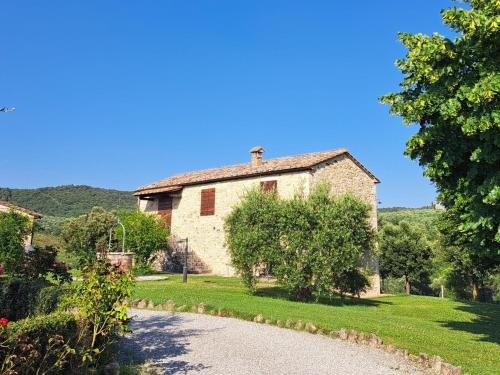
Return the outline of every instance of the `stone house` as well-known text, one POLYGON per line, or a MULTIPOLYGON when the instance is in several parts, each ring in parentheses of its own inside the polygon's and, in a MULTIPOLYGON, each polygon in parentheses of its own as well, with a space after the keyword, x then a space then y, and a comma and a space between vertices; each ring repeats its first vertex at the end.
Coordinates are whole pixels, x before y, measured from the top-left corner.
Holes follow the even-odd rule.
MULTIPOLYGON (((42 215, 38 213, 25 208, 14 205, 9 202, 0 200, 0 212, 7 212, 13 210, 26 216, 30 219, 30 222, 33 223, 33 221, 42 217, 42 215)), ((31 225, 31 232, 29 236, 25 240, 25 248, 31 248, 32 241, 33 237, 33 225, 31 225)))
MULTIPOLYGON (((134 194, 138 199, 140 210, 164 216, 173 236, 178 239, 189 239, 190 272, 204 272, 227 276, 235 275, 225 248, 224 219, 247 191, 257 186, 267 190, 276 190, 281 197, 288 198, 299 192, 307 195, 318 181, 327 181, 331 186, 333 195, 350 192, 371 205, 370 222, 376 230, 377 223, 377 209, 376 186, 380 181, 345 149, 313 153, 265 160, 263 156, 264 150, 261 146, 250 149, 251 158, 248 163, 176 175, 137 189, 134 194)), ((370 294, 379 294, 378 264, 374 259, 371 264, 377 272, 372 281, 373 289, 370 294)))

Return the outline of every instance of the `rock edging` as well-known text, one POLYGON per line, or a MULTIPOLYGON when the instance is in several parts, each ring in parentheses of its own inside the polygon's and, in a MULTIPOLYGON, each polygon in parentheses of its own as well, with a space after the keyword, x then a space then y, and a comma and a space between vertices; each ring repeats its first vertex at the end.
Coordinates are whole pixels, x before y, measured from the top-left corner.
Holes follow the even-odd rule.
MULTIPOLYGON (((425 353, 419 353, 418 356, 410 353, 405 349, 400 349, 390 344, 384 344, 382 339, 378 336, 374 334, 367 334, 353 330, 341 329, 338 331, 325 331, 311 322, 304 323, 300 320, 294 321, 289 319, 284 322, 280 320, 273 321, 265 318, 261 313, 248 320, 251 320, 256 323, 263 324, 274 325, 279 327, 303 331, 313 334, 317 334, 354 343, 368 346, 372 348, 380 349, 399 356, 432 371, 436 375, 462 375, 461 367, 452 365, 443 361, 442 357, 436 356, 430 356, 425 353)), ((180 312, 188 312, 212 315, 222 317, 236 317, 231 311, 226 311, 221 309, 213 310, 215 309, 208 310, 206 304, 202 303, 190 307, 186 305, 177 306, 174 300, 168 300, 161 304, 156 304, 149 300, 135 300, 126 302, 128 306, 140 309, 145 309, 161 311, 180 312)))

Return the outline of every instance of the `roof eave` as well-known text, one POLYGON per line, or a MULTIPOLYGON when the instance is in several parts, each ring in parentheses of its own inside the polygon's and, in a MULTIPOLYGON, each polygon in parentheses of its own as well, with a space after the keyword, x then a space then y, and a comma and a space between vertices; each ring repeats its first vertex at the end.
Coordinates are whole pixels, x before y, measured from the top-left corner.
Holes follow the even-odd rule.
MULTIPOLYGON (((191 186, 200 185, 219 182, 232 180, 236 180, 255 177, 272 175, 286 173, 291 173, 299 171, 311 170, 313 166, 309 166, 305 167, 289 168, 286 169, 255 173, 250 174, 246 174, 242 176, 237 176, 216 178, 195 182, 185 183, 181 186, 179 190, 186 186, 191 186)), ((158 190, 162 189, 169 188, 169 185, 164 187, 153 188, 147 189, 139 189, 134 192, 133 196, 139 196, 153 194, 160 194, 165 192, 159 191, 155 193, 151 190, 158 190)))
POLYGON ((193 186, 225 181, 264 176, 310 170, 314 167, 324 162, 338 157, 344 155, 346 155, 377 184, 382 182, 372 173, 346 149, 341 149, 338 154, 330 158, 310 165, 299 167, 268 171, 265 172, 251 173, 239 176, 224 177, 209 179, 201 181, 187 183, 177 186, 166 186, 154 188, 140 188, 135 191, 133 195, 139 197, 154 194, 160 194, 182 190, 183 186, 193 186), (179 188, 175 190, 169 190, 169 188, 179 188))
POLYGON ((43 217, 43 215, 37 212, 27 209, 23 207, 18 206, 6 201, 0 201, 0 204, 10 208, 17 211, 22 212, 33 217, 37 219, 39 219, 43 217))

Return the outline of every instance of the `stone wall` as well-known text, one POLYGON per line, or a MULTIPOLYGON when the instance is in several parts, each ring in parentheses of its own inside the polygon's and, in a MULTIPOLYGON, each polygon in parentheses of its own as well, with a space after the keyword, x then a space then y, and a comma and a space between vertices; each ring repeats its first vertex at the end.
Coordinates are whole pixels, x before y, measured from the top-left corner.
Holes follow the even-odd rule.
POLYGON ((127 272, 131 271, 134 265, 134 253, 133 253, 110 252, 106 254, 108 262, 118 267, 123 271, 127 272))
POLYGON ((234 270, 230 264, 230 259, 225 247, 224 219, 241 200, 249 189, 260 186, 260 181, 277 180, 277 189, 280 196, 291 197, 297 192, 309 193, 310 173, 300 172, 257 178, 250 178, 186 187, 182 190, 182 197, 176 196, 173 200, 172 223, 171 231, 179 238, 189 238, 189 251, 194 251, 203 263, 209 266, 213 273, 220 275, 230 276, 234 275, 234 270), (200 203, 201 189, 215 188, 215 214, 208 216, 200 216, 200 203))

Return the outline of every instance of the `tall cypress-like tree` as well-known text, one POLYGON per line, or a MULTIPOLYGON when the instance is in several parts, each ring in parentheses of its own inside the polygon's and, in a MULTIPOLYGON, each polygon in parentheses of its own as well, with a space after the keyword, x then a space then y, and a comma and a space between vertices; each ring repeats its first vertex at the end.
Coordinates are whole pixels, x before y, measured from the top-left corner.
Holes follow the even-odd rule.
POLYGON ((435 183, 439 193, 439 200, 446 206, 448 218, 455 224, 454 243, 470 254, 476 265, 483 272, 500 265, 500 2, 495 0, 468 0, 468 9, 456 7, 442 11, 443 21, 459 36, 452 40, 436 33, 431 36, 403 33, 398 36, 408 50, 406 58, 397 61, 397 67, 402 71, 404 78, 401 84, 402 92, 384 95, 381 100, 391 106, 391 113, 401 116, 406 124, 417 124, 420 130, 407 141, 406 154, 415 159, 425 168, 425 175, 435 183))

